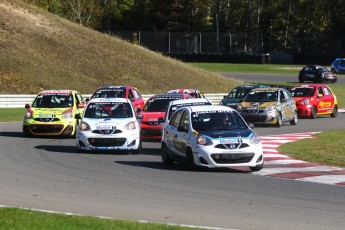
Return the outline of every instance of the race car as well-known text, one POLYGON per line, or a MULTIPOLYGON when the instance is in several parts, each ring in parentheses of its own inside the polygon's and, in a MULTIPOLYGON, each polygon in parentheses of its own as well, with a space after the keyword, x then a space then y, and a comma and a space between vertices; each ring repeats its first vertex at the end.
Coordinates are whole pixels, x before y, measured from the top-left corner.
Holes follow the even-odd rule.
POLYGON ((77 129, 76 142, 76 148, 78 152, 91 151, 130 151, 135 154, 141 154, 142 145, 140 137, 140 125, 137 119, 140 119, 140 115, 136 116, 136 114, 130 100, 125 98, 94 98, 89 101, 87 105, 80 124, 77 129))
POLYGON ((296 103, 298 114, 299 117, 303 117, 315 119, 318 115, 329 115, 332 117, 336 117, 338 112, 338 107, 337 98, 334 94, 329 86, 324 84, 308 84, 304 85, 299 85, 292 88, 290 92, 292 96, 296 103))
POLYGON ((28 137, 33 136, 49 135, 50 136, 69 136, 74 137, 76 133, 76 128, 79 123, 79 119, 74 118, 76 114, 82 114, 84 110, 84 100, 81 94, 74 90, 47 90, 39 93, 34 100, 32 104, 26 104, 25 107, 27 109, 23 121, 23 134, 28 137))
POLYGON ((218 168, 222 168, 238 166, 244 166, 249 167, 251 171, 258 171, 262 169, 264 164, 262 145, 258 136, 236 110, 225 106, 209 105, 199 105, 195 106, 189 106, 181 107, 174 113, 169 122, 164 128, 161 143, 161 155, 163 163, 167 165, 177 162, 184 162, 191 170, 197 167, 218 168))
POLYGON ((171 90, 166 93, 171 94, 188 94, 194 98, 205 98, 204 94, 202 93, 197 89, 173 89, 175 90, 171 90))
POLYGON ((143 116, 141 123, 141 137, 143 141, 149 141, 160 140, 161 138, 162 124, 163 126, 166 111, 170 101, 182 99, 193 98, 187 94, 157 94, 149 98, 145 104, 144 109, 140 112, 143 116))

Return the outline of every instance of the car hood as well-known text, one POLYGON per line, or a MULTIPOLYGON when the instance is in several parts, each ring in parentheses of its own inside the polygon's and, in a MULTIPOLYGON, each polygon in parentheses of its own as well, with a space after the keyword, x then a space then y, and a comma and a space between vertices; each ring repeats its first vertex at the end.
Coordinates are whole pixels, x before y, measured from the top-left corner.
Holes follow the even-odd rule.
POLYGON ((140 113, 143 115, 142 122, 154 121, 158 121, 159 117, 160 118, 164 119, 165 117, 165 112, 144 112, 144 111, 140 113))
POLYGON ((315 99, 311 97, 293 97, 293 100, 296 102, 300 102, 308 98, 308 99, 312 101, 313 100, 315 99))
POLYGON ((242 107, 250 108, 254 107, 259 108, 264 108, 268 107, 272 105, 276 105, 277 102, 242 102, 242 107))
POLYGON ((235 129, 233 130, 221 130, 203 131, 198 132, 211 138, 250 138, 254 133, 255 132, 249 129, 235 129))
POLYGON ((88 123, 91 129, 94 130, 107 129, 111 129, 114 127, 116 127, 116 129, 121 129, 130 122, 133 121, 135 121, 135 119, 131 118, 120 118, 122 119, 116 118, 106 118, 102 119, 88 118, 84 118, 83 121, 84 122, 88 123))
POLYGON ((35 108, 34 107, 30 108, 30 109, 36 117, 37 116, 40 114, 46 114, 61 115, 62 113, 67 111, 70 110, 72 111, 73 109, 72 107, 68 108, 69 107, 65 108, 35 108))

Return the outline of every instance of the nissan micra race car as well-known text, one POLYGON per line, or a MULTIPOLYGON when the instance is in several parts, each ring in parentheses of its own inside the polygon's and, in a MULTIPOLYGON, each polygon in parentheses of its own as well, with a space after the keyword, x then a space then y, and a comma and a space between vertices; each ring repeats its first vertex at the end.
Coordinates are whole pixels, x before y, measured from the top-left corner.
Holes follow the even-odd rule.
POLYGON ((237 109, 245 120, 248 122, 256 124, 269 124, 274 125, 277 127, 281 127, 283 122, 290 122, 291 125, 297 125, 298 119, 296 104, 291 95, 286 89, 282 88, 257 88, 252 90, 251 90, 237 109))
POLYGON ((84 110, 84 100, 82 96, 79 92, 72 90, 47 90, 39 93, 34 100, 32 104, 26 104, 25 107, 27 109, 23 121, 23 134, 26 136, 43 136, 41 135, 50 136, 75 136, 76 131, 76 127, 79 123, 79 119, 74 118, 76 114, 82 114, 84 110))
POLYGON ((76 147, 78 152, 94 150, 111 150, 115 151, 120 150, 128 150, 135 154, 141 154, 142 144, 140 138, 140 125, 138 121, 133 107, 130 100, 125 98, 94 98, 89 101, 83 115, 80 125, 78 126, 76 138, 76 147))
POLYGON ((169 122, 164 128, 161 143, 161 148, 162 160, 164 164, 171 164, 175 161, 184 161, 191 170, 198 166, 212 168, 219 168, 241 166, 247 166, 253 171, 258 171, 262 169, 264 164, 262 145, 258 136, 247 124, 238 112, 231 108, 224 106, 218 106, 209 105, 205 106, 199 106, 181 107, 175 112, 169 122))

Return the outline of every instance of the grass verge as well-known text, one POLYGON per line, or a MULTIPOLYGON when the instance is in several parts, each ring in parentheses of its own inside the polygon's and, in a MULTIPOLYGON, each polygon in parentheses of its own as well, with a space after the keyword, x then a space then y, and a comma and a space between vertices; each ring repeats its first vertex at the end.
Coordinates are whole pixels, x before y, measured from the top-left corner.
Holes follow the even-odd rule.
POLYGON ((192 229, 187 227, 176 226, 152 223, 142 223, 140 222, 127 220, 127 221, 93 217, 58 214, 54 214, 36 211, 13 208, 0 208, 0 229, 10 229, 14 230, 18 229, 35 230, 58 230, 62 229, 67 230, 74 230, 78 229, 89 230, 110 230, 108 229, 127 230, 181 230, 192 229))
POLYGON ((306 139, 302 139, 294 142, 290 142, 282 145, 278 147, 278 151, 293 158, 303 160, 309 162, 318 163, 324 165, 328 165, 341 167, 345 167, 345 130, 341 130, 339 131, 328 131, 320 133, 315 135, 315 138, 306 139))

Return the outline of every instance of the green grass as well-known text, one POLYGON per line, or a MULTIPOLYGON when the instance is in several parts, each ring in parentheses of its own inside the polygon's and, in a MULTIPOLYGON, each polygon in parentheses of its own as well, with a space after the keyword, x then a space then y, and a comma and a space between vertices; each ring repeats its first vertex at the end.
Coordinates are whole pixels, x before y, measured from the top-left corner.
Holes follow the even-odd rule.
POLYGON ((19 121, 23 119, 26 109, 24 108, 0 108, 1 113, 0 114, 0 122, 19 121))
POLYGON ((140 222, 127 220, 127 221, 93 217, 59 214, 55 214, 15 208, 0 208, 0 229, 19 230, 23 229, 28 230, 47 230, 45 229, 54 230, 75 230, 79 229, 88 230, 110 230, 108 229, 125 230, 184 230, 192 228, 152 223, 142 223, 140 222))
POLYGON ((297 141, 284 144, 278 147, 278 151, 293 158, 303 160, 309 162, 318 163, 324 165, 328 165, 341 167, 345 167, 345 130, 338 131, 329 131, 320 133, 315 135, 315 138, 307 139, 302 139, 297 141))

